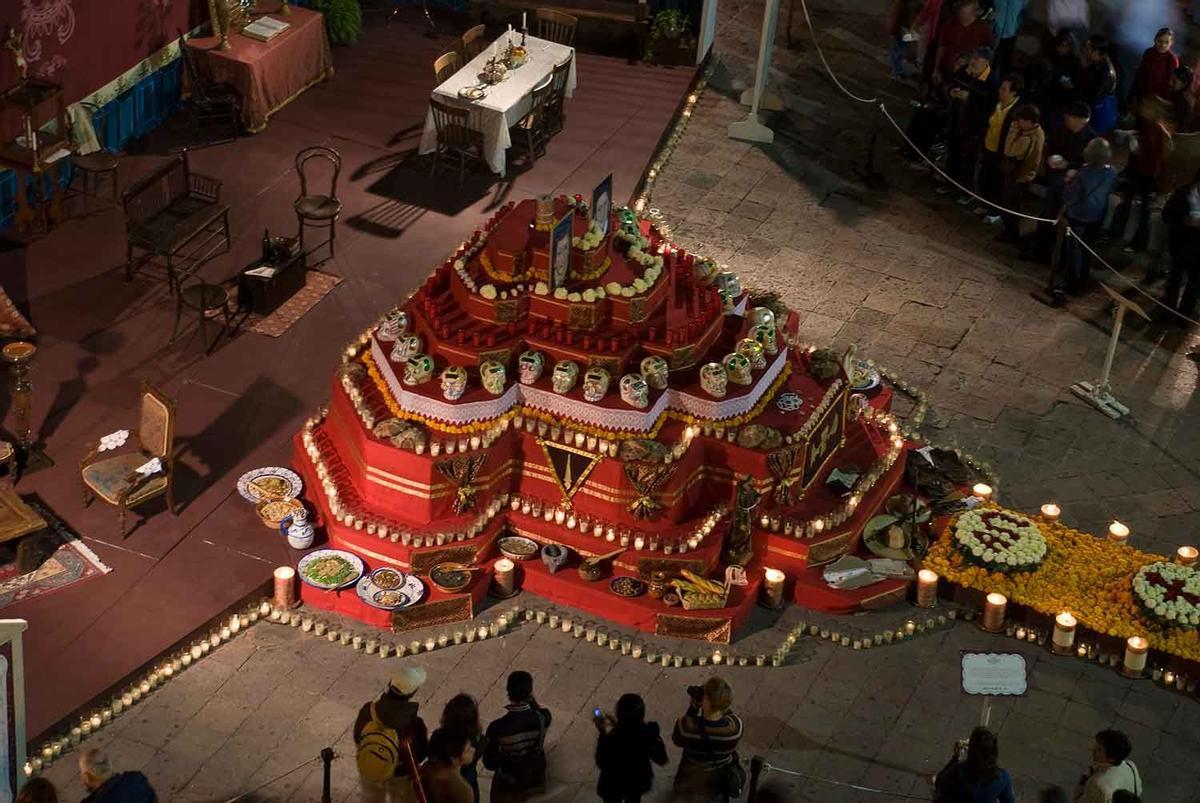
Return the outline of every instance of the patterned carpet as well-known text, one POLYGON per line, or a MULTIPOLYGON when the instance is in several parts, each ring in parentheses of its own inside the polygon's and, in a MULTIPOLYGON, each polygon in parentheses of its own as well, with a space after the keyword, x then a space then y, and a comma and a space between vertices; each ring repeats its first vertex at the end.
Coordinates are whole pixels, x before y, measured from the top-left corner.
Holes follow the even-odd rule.
POLYGON ((22 499, 48 523, 47 528, 0 547, 0 608, 60 590, 76 583, 108 573, 111 569, 88 547, 35 495, 22 499))
POLYGON ((342 277, 332 274, 311 270, 307 273, 305 286, 270 314, 261 318, 252 318, 247 324, 248 330, 271 337, 278 337, 284 334, 342 281, 342 277))

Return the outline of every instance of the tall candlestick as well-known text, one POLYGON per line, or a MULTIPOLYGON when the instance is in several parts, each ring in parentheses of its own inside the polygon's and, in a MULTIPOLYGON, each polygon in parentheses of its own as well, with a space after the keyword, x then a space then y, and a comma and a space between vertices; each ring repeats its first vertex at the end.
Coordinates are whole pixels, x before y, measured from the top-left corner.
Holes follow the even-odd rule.
POLYGON ((1122 671, 1127 677, 1142 677, 1147 661, 1148 642, 1144 637, 1134 636, 1127 639, 1122 671))
POLYGON ((939 577, 936 572, 928 569, 920 569, 917 574, 916 605, 923 608, 933 608, 936 602, 939 577))
POLYGON ((1176 555, 1176 559, 1179 564, 1185 566, 1191 566, 1195 564, 1200 554, 1195 546, 1182 546, 1177 549, 1176 555))
POLYGON ((1109 525, 1108 534, 1109 540, 1118 543, 1122 544, 1126 543, 1130 534, 1130 530, 1128 526, 1118 521, 1114 521, 1109 525))
POLYGON ((274 604, 277 609, 288 610, 296 604, 295 587, 295 569, 289 566, 281 566, 274 570, 274 604))
POLYGON ((1055 654, 1066 655, 1071 654, 1074 643, 1077 621, 1073 615, 1064 611, 1056 616, 1052 638, 1051 649, 1055 654))
POLYGON ((515 591, 515 565, 513 561, 507 558, 500 558, 495 562, 493 579, 497 590, 501 596, 511 596, 515 591))
POLYGON ((1007 598, 1002 594, 993 592, 986 595, 985 607, 980 627, 989 632, 999 632, 1004 626, 1007 598))
POLYGON ((786 574, 778 569, 768 568, 764 570, 763 601, 764 606, 771 609, 777 609, 782 606, 784 585, 786 574))
POLYGON ((525 30, 527 29, 527 25, 526 12, 522 12, 522 29, 525 30))

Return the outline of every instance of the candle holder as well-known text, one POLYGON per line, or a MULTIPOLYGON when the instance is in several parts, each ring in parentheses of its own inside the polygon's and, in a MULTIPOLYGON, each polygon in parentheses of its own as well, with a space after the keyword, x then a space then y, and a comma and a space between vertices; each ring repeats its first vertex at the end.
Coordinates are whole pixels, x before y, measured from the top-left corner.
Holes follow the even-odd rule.
POLYGON ((22 476, 54 465, 53 461, 36 445, 33 435, 32 414, 33 383, 29 377, 30 366, 38 348, 34 344, 24 341, 15 341, 4 346, 0 353, 4 361, 9 363, 11 406, 15 420, 13 430, 16 440, 16 475, 22 476))

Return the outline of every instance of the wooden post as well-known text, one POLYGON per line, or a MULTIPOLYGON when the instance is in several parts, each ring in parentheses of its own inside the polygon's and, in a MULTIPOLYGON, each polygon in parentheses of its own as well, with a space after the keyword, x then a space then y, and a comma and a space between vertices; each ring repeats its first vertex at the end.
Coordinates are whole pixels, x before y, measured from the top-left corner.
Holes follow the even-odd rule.
POLYGON ((761 756, 756 755, 752 757, 750 764, 750 775, 748 787, 748 803, 756 803, 759 781, 765 767, 765 762, 761 756))

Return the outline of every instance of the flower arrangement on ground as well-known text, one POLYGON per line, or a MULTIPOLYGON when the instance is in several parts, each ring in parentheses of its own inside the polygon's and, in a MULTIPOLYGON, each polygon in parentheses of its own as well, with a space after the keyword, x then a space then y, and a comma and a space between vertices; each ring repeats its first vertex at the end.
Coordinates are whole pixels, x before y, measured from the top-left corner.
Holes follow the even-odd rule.
POLYGON ((1037 568, 1045 557, 1047 549, 1046 541, 1038 525, 1025 516, 1009 511, 985 508, 967 511, 959 516, 954 528, 954 541, 960 552, 970 561, 999 572, 1027 571, 1037 568))
POLYGON ((1145 613, 1168 627, 1194 628, 1200 625, 1200 573, 1191 567, 1162 561, 1158 561, 1139 568, 1132 581, 1134 598, 1143 608, 1145 613))

